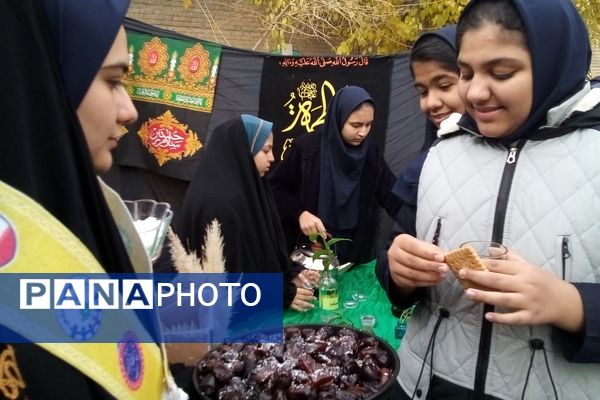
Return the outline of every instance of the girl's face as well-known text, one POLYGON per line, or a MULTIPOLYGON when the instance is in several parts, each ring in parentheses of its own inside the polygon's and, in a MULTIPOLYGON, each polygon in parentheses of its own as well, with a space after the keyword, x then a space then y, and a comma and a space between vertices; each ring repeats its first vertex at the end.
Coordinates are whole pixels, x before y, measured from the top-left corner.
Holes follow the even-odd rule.
POLYGON ((343 139, 345 143, 351 146, 359 146, 369 134, 374 118, 374 107, 367 102, 351 113, 343 125, 341 133, 343 139))
POLYGON ((125 29, 121 27, 112 46, 77 110, 78 115, 96 171, 101 172, 107 171, 112 165, 112 157, 111 150, 117 146, 117 142, 123 134, 123 125, 134 122, 137 118, 137 112, 131 100, 122 83, 125 74, 128 68, 128 59, 125 29))
POLYGON ((420 107, 422 112, 438 127, 451 113, 464 113, 464 106, 458 94, 457 85, 460 76, 454 71, 447 70, 439 63, 435 61, 415 61, 411 63, 414 76, 414 85, 420 97, 420 107))
POLYGON ((458 57, 458 64, 460 68, 459 93, 468 113, 473 117, 482 135, 494 138, 505 137, 516 131, 526 120, 532 107, 533 91, 532 61, 522 33, 509 31, 494 23, 486 23, 477 29, 466 31, 463 35, 458 57))
POLYGON ((258 172, 262 178, 269 170, 271 164, 274 160, 273 149, 273 136, 272 131, 268 136, 262 148, 254 157, 254 161, 258 172))

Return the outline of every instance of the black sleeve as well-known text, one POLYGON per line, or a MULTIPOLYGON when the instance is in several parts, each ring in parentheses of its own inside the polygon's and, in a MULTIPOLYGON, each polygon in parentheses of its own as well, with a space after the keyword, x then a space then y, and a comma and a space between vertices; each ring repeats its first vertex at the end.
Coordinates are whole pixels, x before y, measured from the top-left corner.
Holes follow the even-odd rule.
POLYGON ((292 302, 296 295, 297 289, 296 285, 293 282, 289 281, 284 281, 283 286, 283 308, 285 309, 289 308, 292 302))
POLYGON ((283 307, 284 309, 288 308, 291 304, 295 296, 296 296, 297 288, 295 284, 291 281, 305 268, 300 264, 290 261, 287 264, 284 272, 283 293, 283 307))
POLYGON ((573 334, 554 327, 554 337, 561 348, 566 359, 571 362, 578 363, 600 363, 600 284, 596 283, 573 283, 579 292, 583 302, 585 323, 584 330, 581 334, 573 334))
POLYGON ((284 160, 282 160, 269 176, 270 183, 281 220, 297 223, 299 215, 304 211, 299 194, 302 177, 302 159, 301 152, 296 146, 292 145, 289 152, 284 160))
POLYGON ((396 177, 390 169, 383 157, 378 157, 378 172, 375 196, 380 207, 386 210, 386 211, 393 219, 399 211, 403 201, 392 191, 396 181, 396 177))
MULTIPOLYGON (((387 252, 393 241, 396 236, 403 233, 409 233, 397 219, 393 226, 387 241, 385 248, 378 253, 376 261, 375 273, 380 284, 386 293, 391 303, 402 308, 408 308, 423 297, 424 290, 419 289, 409 296, 402 296, 400 292, 391 278, 390 274, 388 256, 387 252)), ((408 208, 406 212, 411 212, 408 208)))

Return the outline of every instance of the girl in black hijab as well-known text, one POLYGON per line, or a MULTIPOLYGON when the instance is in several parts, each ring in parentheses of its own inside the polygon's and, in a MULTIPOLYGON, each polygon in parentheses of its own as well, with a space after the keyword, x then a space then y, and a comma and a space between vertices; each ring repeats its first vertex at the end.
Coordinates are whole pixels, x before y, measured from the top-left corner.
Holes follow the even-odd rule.
MULTIPOLYGON (((6 230, 12 229, 15 245, 12 253, 0 261, 0 273, 44 273, 65 272, 71 274, 105 272, 134 272, 133 267, 99 184, 95 172, 111 164, 110 151, 116 143, 122 124, 129 122, 137 115, 120 82, 127 68, 127 53, 122 25, 129 2, 117 0, 47 0, 43 2, 26 0, 0 2, 0 20, 5 30, 1 47, 15 62, 7 64, 0 75, 0 83, 4 89, 0 97, 0 111, 5 127, 1 132, 3 155, 0 159, 0 217, 6 230)), ((66 319, 63 329, 76 342, 80 337, 72 333, 84 328, 88 343, 70 343, 2 344, 0 348, 0 366, 3 372, 2 395, 12 399, 25 398, 97 399, 130 398, 158 399, 167 394, 172 398, 183 398, 173 386, 158 345, 128 339, 118 343, 94 343, 93 337, 104 321, 98 319, 96 324, 85 316, 92 313, 77 314, 81 320, 66 319)), ((27 326, 16 324, 3 314, 0 321, 2 332, 12 331, 23 337, 31 336, 27 326)), ((63 325, 65 314, 58 312, 57 318, 63 325)), ((126 333, 130 325, 114 327, 126 333)))
POLYGON ((244 115, 226 122, 216 128, 208 144, 201 154, 197 171, 186 193, 181 213, 180 223, 176 231, 182 242, 200 256, 206 228, 215 218, 219 222, 224 243, 225 271, 234 273, 251 272, 284 272, 284 294, 283 305, 301 311, 307 310, 313 307, 310 301, 314 299, 311 291, 301 287, 304 275, 297 277, 301 269, 293 269, 285 250, 282 230, 270 187, 264 176, 274 159, 272 151, 273 135, 271 131, 272 123, 249 115, 244 115))
POLYGON ((113 42, 128 6, 126 1, 97 1, 89 2, 49 0, 45 2, 3 2, 2 7, 8 9, 0 13, 6 30, 2 47, 12 60, 20 60, 17 68, 4 68, 0 77, 5 94, 0 100, 3 124, 2 137, 3 154, 0 158, 0 180, 32 198, 55 217, 79 238, 109 272, 132 272, 132 268, 98 184, 81 127, 73 111, 79 104, 113 42), (64 63, 58 61, 58 54, 71 54, 72 64, 68 72, 63 69, 64 63), (54 41, 58 38, 74 40, 77 36, 80 46, 73 47, 54 41), (53 37, 52 33, 60 25, 64 30, 60 36, 53 37), (102 41, 92 36, 92 32, 106 36, 102 41), (49 23, 44 4, 48 7, 50 19, 49 23), (70 24, 79 19, 82 24, 70 24), (62 76, 70 79, 64 84, 62 76), (87 86, 82 86, 87 78, 87 86))
POLYGON ((339 90, 330 101, 324 125, 317 134, 299 136, 293 143, 288 155, 278 166, 270 178, 285 232, 289 253, 297 244, 308 240, 301 235, 319 234, 351 238, 352 242, 339 242, 336 252, 340 262, 365 263, 373 258, 376 227, 377 205, 384 208, 391 216, 395 215, 400 203, 397 197, 390 193, 396 179, 369 136, 374 117, 375 105, 370 95, 362 87, 348 86, 339 90))

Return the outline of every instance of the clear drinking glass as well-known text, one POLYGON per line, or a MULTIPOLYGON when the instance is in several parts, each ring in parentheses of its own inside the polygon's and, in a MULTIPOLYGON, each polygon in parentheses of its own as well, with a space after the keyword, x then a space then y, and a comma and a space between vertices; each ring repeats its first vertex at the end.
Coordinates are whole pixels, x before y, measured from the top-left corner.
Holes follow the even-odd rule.
POLYGON ((356 280, 358 281, 353 281, 351 284, 351 296, 355 301, 360 302, 364 302, 368 300, 367 289, 367 288, 364 281, 362 280, 356 280))
POLYGON ((501 259, 505 257, 508 251, 507 247, 499 243, 488 241, 468 241, 460 245, 461 248, 469 246, 472 247, 481 259, 501 259))
POLYGON ((364 314, 360 316, 361 325, 361 329, 367 332, 372 333, 376 324, 376 320, 375 316, 368 314, 364 314))
POLYGON ((148 254, 150 259, 154 262, 159 256, 170 223, 173 216, 173 212, 170 208, 170 204, 149 199, 142 199, 133 201, 128 200, 124 201, 132 217, 135 227, 148 254))
POLYGON ((344 301, 343 306, 346 309, 353 309, 357 308, 358 304, 356 300, 350 299, 348 299, 344 301))

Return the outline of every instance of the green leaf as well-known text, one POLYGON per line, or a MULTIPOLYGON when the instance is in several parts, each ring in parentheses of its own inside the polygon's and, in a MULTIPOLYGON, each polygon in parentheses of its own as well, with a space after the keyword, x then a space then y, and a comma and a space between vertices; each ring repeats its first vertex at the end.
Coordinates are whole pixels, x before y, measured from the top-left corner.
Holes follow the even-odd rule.
POLYGON ((309 235, 309 240, 314 243, 316 243, 318 239, 318 238, 322 237, 321 235, 317 234, 313 234, 309 235))
POLYGON ((331 250, 325 249, 315 249, 312 257, 314 259, 318 259, 323 257, 330 257, 332 254, 331 250))
POLYGON ((333 238, 329 240, 325 243, 325 245, 326 249, 330 249, 332 245, 341 241, 352 241, 351 239, 347 238, 333 238))

